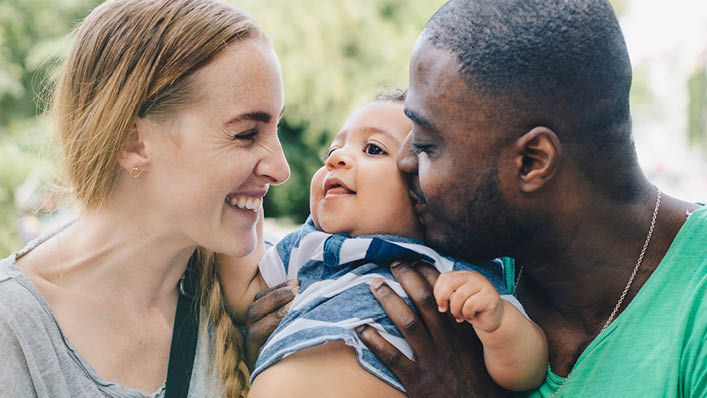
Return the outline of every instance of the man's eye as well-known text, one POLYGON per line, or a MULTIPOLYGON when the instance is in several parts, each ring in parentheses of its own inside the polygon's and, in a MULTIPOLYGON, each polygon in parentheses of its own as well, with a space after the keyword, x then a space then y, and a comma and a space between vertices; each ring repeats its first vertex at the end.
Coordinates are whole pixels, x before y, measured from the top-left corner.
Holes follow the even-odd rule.
POLYGON ((416 154, 425 153, 429 153, 430 150, 432 146, 428 145, 416 144, 412 142, 410 144, 410 151, 416 154))
POLYGON ((246 141, 251 141, 256 137, 258 133, 258 129, 257 128, 253 128, 240 133, 233 136, 233 140, 246 141))
POLYGON ((370 155, 377 155, 386 154, 386 152, 381 148, 377 145, 372 143, 367 143, 365 147, 364 148, 364 152, 370 155))

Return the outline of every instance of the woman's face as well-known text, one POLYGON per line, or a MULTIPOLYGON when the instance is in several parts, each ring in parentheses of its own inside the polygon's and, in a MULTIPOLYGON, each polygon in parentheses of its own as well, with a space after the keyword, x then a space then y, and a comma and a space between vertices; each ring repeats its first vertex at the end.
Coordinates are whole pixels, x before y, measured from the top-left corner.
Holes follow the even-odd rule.
POLYGON ((281 72, 278 60, 270 44, 265 39, 252 38, 236 43, 225 49, 193 75, 194 100, 163 120, 144 119, 138 120, 138 130, 147 131, 145 145, 152 145, 150 162, 145 172, 155 213, 161 215, 168 226, 189 241, 217 252, 233 256, 242 256, 251 252, 255 246, 256 237, 255 228, 262 201, 270 186, 282 183, 289 178, 290 173, 277 133, 277 126, 284 108, 281 72))

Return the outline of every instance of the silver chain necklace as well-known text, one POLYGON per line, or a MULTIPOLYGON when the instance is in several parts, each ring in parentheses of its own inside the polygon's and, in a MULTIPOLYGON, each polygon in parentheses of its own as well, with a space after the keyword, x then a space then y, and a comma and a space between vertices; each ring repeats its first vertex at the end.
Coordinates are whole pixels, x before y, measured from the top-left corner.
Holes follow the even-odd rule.
MULTIPOLYGON (((655 207, 653 213, 649 230, 645 241, 632 273, 618 301, 606 322, 597 334, 597 336, 603 332, 611 323, 614 319, 630 288, 640 267, 653 233, 661 200, 661 191, 657 190, 655 207)), ((566 383, 572 374, 572 369, 560 384, 557 390, 553 393, 551 397, 555 397, 566 383)), ((515 295, 524 267, 521 265, 513 290, 513 294, 515 295)))

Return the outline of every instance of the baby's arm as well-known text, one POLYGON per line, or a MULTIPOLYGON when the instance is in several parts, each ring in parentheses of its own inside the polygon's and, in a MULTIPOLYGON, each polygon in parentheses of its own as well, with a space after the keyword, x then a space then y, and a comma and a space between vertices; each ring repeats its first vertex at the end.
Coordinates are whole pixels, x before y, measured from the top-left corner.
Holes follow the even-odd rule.
POLYGON ((263 236, 263 213, 261 208, 260 213, 260 218, 256 226, 257 236, 256 247, 253 252, 246 256, 242 257, 234 257, 223 255, 219 255, 218 275, 221 286, 229 308, 234 320, 245 325, 248 307, 253 301, 255 295, 260 291, 268 287, 261 276, 259 270, 259 263, 265 251, 263 236))
POLYGON ((502 387, 510 390, 521 391, 535 388, 543 382, 547 370, 548 352, 547 342, 543 332, 537 325, 528 319, 510 303, 501 299, 493 285, 482 275, 473 271, 453 271, 441 274, 434 287, 434 294, 441 313, 448 310, 459 322, 466 320, 473 326, 484 347, 484 358, 487 370, 494 381, 502 387))

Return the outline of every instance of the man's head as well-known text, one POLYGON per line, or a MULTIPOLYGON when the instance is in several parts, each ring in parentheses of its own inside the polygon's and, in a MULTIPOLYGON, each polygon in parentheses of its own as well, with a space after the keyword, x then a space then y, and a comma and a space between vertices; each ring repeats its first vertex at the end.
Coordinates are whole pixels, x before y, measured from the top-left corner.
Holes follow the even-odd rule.
POLYGON ((399 167, 412 175, 413 197, 417 198, 427 229, 426 237, 433 245, 466 258, 512 255, 518 245, 533 238, 537 230, 551 222, 553 210, 547 199, 552 195, 565 195, 574 188, 568 181, 590 185, 610 200, 623 202, 633 200, 638 189, 629 184, 637 166, 631 135, 628 97, 631 80, 631 68, 622 34, 608 1, 544 0, 451 0, 432 17, 416 44, 410 67, 410 85, 405 111, 414 124, 399 160, 399 167))

